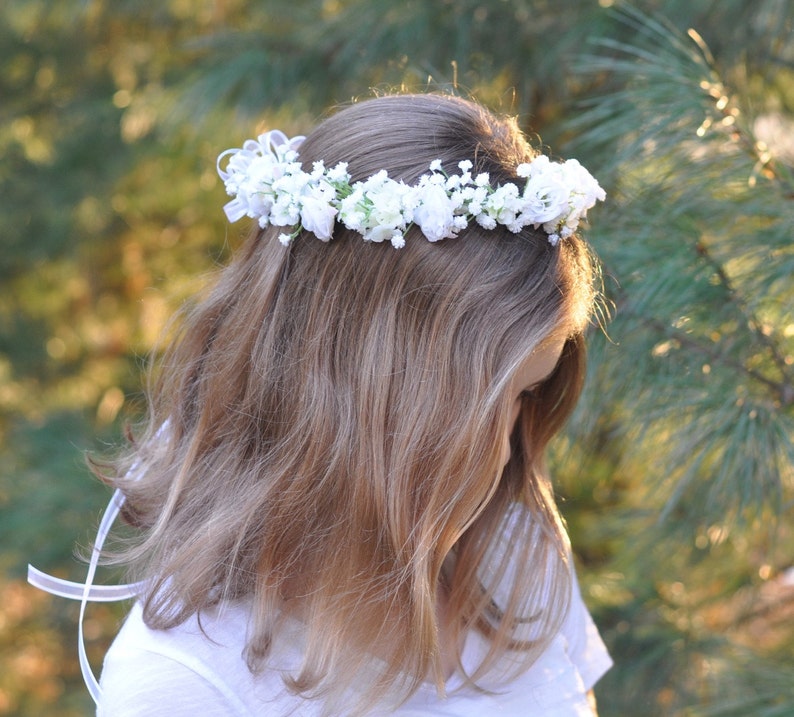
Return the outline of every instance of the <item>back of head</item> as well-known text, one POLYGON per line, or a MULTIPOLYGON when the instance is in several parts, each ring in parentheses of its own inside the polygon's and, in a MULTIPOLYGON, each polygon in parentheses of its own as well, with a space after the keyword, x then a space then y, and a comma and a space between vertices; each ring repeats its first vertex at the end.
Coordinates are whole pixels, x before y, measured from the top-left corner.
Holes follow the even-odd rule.
MULTIPOLYGON (((521 645, 530 663, 562 620, 568 587, 565 540, 543 470, 542 449, 568 416, 584 377, 581 334, 593 304, 593 268, 586 245, 576 235, 552 246, 541 229, 527 228, 518 233, 471 224, 456 237, 431 244, 413 227, 402 250, 371 242, 338 225, 329 244, 304 231, 286 248, 278 242, 278 228, 256 229, 209 294, 186 318, 181 339, 165 358, 152 397, 150 433, 135 458, 143 464, 140 480, 115 479, 129 497, 129 517, 148 531, 134 555, 146 557, 148 575, 157 577, 145 611, 152 626, 173 625, 225 596, 253 599, 255 627, 249 649, 252 666, 266 653, 280 616, 292 605, 306 622, 310 658, 291 684, 298 692, 335 694, 348 686, 377 644, 390 644, 376 689, 398 685, 408 693, 430 674, 440 680, 437 605, 442 584, 447 592, 455 635, 476 626, 492 637, 495 657, 517 642, 511 626, 536 607, 529 598, 543 582, 545 594, 561 598, 543 607, 534 642, 521 645), (570 337, 556 370, 523 412, 510 464, 503 471, 500 439, 509 417, 509 384, 517 368, 553 331, 570 337), (479 567, 515 503, 524 504, 540 530, 510 538, 509 554, 525 556, 527 567, 507 576, 507 558, 489 584, 479 567), (493 612, 495 590, 507 580, 509 598, 493 612), (167 422, 167 438, 153 441, 154 431, 167 422)), ((437 158, 445 169, 471 159, 475 172, 488 172, 492 185, 517 182, 516 167, 534 156, 513 121, 497 118, 474 103, 438 94, 382 97, 346 107, 320 124, 299 148, 302 164, 347 162, 352 183, 386 169, 390 177, 413 184, 437 158)))

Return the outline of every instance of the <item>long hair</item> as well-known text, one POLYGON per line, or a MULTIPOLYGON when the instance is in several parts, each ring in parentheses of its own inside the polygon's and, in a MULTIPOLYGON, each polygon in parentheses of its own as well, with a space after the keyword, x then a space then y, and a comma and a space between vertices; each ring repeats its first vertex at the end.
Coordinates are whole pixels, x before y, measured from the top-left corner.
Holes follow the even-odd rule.
MULTIPOLYGON (((305 628, 306 653, 301 670, 285 679, 292 691, 333 703, 379 658, 382 668, 359 693, 362 704, 407 697, 428 679, 443 689, 438 603, 444 593, 449 633, 457 645, 469 630, 481 630, 492 647, 469 680, 502 670, 509 649, 511 668, 526 669, 548 644, 566 614, 571 582, 566 538, 543 464, 544 446, 561 427, 577 399, 585 373, 582 331, 594 302, 594 267, 586 244, 576 236, 552 247, 544 233, 528 228, 518 234, 471 225, 457 237, 431 244, 412 228, 403 249, 370 243, 338 226, 330 244, 302 233, 285 249, 273 227, 254 231, 207 296, 185 313, 180 334, 157 367, 151 388, 149 422, 126 457, 103 470, 106 479, 126 493, 126 520, 141 528, 139 540, 122 555, 150 585, 144 599, 144 619, 150 627, 168 629, 226 599, 246 599, 254 606, 247 655, 251 670, 261 669, 284 615, 298 616, 305 628), (503 468, 503 440, 513 399, 507 390, 518 366, 551 334, 564 326, 570 335, 554 374, 524 402, 509 464, 503 468), (512 521, 519 505, 532 521, 512 521)), ((512 120, 498 118, 471 102, 440 95, 388 96, 351 105, 322 122, 299 149, 302 163, 345 161, 354 182, 385 168, 391 177, 413 183, 437 157, 448 168, 467 158, 495 184, 518 180, 514 168, 534 155, 512 120)))

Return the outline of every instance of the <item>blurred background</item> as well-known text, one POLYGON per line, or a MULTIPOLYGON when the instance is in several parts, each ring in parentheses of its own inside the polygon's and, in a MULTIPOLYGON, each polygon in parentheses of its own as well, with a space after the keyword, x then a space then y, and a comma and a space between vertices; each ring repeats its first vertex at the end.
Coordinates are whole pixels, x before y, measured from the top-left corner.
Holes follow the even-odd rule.
MULTIPOLYGON (((0 7, 0 715, 87 715, 93 710, 79 675, 76 648, 77 605, 36 591, 24 582, 26 563, 77 581, 86 571, 74 551, 88 546, 109 493, 84 467, 85 451, 111 452, 142 408, 142 370, 170 315, 238 245, 245 228, 227 226, 221 208, 226 199, 214 165, 217 152, 269 127, 302 134, 336 104, 397 90, 442 91, 475 97, 497 111, 514 114, 537 146, 580 159, 604 185, 610 201, 593 211, 589 237, 603 261, 610 320, 592 330, 589 383, 579 411, 551 453, 560 502, 569 524, 585 596, 617 663, 597 689, 601 716, 794 716, 794 173, 794 9, 788 0, 640 0, 630 3, 590 0, 160 0, 4 0, 0 7)), ((85 621, 89 655, 97 672, 126 606, 92 606, 85 621)))

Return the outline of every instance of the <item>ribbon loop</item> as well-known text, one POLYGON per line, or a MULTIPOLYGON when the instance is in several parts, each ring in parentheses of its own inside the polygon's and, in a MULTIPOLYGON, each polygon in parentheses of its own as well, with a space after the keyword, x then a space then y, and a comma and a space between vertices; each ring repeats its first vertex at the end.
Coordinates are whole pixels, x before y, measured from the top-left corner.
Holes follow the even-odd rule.
POLYGON ((98 529, 87 572, 85 583, 77 583, 49 575, 29 564, 28 569, 28 583, 50 594, 81 601, 78 629, 78 652, 81 671, 86 685, 95 703, 98 703, 101 693, 98 681, 93 673, 86 652, 83 625, 87 602, 107 602, 118 601, 134 598, 142 592, 143 586, 142 582, 112 586, 94 586, 93 581, 106 538, 125 501, 123 493, 117 489, 114 493, 104 513, 98 529))

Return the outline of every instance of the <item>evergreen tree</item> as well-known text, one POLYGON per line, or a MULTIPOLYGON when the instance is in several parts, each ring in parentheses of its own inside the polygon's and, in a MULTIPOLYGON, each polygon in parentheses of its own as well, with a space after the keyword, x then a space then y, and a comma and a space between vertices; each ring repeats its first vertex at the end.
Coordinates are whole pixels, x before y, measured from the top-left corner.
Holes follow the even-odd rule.
POLYGON ((603 580, 591 586, 612 614, 614 647, 620 663, 603 685, 615 714, 785 715, 794 713, 793 632, 790 626, 792 538, 790 527, 794 457, 794 282, 792 173, 790 40, 774 42, 774 33, 787 22, 780 4, 757 5, 750 25, 768 45, 746 47, 740 72, 732 57, 716 58, 696 30, 686 31, 627 7, 618 18, 636 34, 628 41, 600 38, 593 53, 582 59, 584 71, 610 87, 593 93, 572 124, 579 152, 600 158, 611 197, 591 235, 606 265, 606 289, 614 307, 607 333, 593 336, 592 374, 570 443, 581 454, 578 472, 566 476, 570 486, 592 467, 590 451, 595 451, 603 472, 594 485, 609 494, 605 525, 589 525, 585 546, 614 542, 607 559, 601 554, 603 580), (758 605, 763 605, 769 621, 762 627, 758 605))

